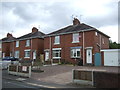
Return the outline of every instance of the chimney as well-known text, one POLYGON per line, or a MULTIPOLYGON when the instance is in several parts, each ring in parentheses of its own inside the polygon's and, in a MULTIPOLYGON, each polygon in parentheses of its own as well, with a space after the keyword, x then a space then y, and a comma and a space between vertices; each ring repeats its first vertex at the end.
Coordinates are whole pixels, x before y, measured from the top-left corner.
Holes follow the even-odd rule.
POLYGON ((8 33, 7 32, 7 37, 13 37, 12 34, 8 33))
POLYGON ((73 23, 73 25, 77 25, 81 23, 80 22, 77 18, 74 18, 73 23))
POLYGON ((32 33, 37 32, 38 32, 38 29, 35 27, 32 28, 32 33))

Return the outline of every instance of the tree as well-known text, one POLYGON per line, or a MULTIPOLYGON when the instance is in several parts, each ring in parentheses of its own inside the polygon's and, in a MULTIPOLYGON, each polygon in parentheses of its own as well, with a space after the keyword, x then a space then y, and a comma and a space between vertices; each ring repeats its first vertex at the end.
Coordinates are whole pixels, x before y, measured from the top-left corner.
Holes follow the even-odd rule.
POLYGON ((112 40, 110 40, 109 43, 109 48, 112 49, 120 49, 120 43, 112 42, 112 40))

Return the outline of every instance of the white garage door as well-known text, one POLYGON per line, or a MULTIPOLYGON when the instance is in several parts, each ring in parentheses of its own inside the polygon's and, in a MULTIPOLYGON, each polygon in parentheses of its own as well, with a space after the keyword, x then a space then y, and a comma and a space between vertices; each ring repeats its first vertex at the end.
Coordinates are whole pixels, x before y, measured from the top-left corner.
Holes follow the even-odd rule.
POLYGON ((120 66, 120 62, 119 58, 120 50, 118 54, 118 50, 114 50, 112 51, 104 51, 104 66, 120 66))

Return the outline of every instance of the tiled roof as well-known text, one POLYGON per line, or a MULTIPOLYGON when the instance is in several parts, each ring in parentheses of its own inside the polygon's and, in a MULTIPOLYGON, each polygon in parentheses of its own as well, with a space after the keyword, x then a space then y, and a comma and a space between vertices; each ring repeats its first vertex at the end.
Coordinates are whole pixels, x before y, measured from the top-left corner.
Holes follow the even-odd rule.
POLYGON ((43 38, 43 37, 45 34, 39 31, 37 32, 33 32, 22 36, 17 38, 17 39, 21 39, 34 38, 43 38))
POLYGON ((6 37, 1 39, 3 43, 4 42, 9 42, 17 39, 14 37, 6 37))
POLYGON ((84 30, 94 29, 92 30, 96 29, 92 27, 83 23, 81 24, 75 25, 71 25, 61 29, 53 32, 47 35, 51 35, 63 33, 74 32, 84 30))

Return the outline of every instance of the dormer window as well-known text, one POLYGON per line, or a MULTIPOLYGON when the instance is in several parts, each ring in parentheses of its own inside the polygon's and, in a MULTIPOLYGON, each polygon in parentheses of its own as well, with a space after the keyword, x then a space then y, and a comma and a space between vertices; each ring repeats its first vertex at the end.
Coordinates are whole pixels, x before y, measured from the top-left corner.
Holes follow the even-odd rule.
POLYGON ((74 33, 73 35, 73 39, 72 43, 78 43, 79 41, 79 33, 74 33))
POLYGON ((60 44, 60 36, 55 36, 54 44, 60 44))
POLYGON ((26 40, 26 47, 30 46, 30 40, 26 40))

